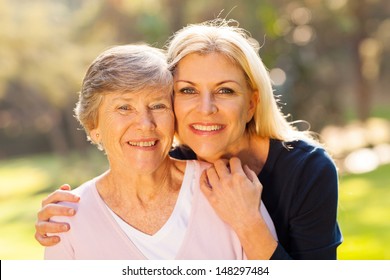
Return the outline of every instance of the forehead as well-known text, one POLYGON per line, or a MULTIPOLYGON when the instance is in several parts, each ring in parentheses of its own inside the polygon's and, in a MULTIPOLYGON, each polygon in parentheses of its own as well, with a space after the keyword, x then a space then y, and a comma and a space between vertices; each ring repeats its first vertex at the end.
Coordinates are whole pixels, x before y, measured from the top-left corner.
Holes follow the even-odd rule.
POLYGON ((121 101, 125 100, 130 102, 141 101, 148 102, 156 100, 171 100, 171 96, 172 96, 171 92, 166 89, 160 88, 146 88, 141 90, 135 91, 129 91, 121 92, 117 91, 115 92, 111 92, 104 94, 103 99, 104 101, 109 102, 121 101))
POLYGON ((182 75, 191 76, 195 77, 201 75, 202 77, 217 78, 226 78, 233 75, 238 76, 244 77, 244 72, 240 66, 232 59, 227 56, 220 53, 214 52, 216 53, 200 54, 196 53, 187 55, 178 62, 177 68, 174 74, 175 78, 182 75))

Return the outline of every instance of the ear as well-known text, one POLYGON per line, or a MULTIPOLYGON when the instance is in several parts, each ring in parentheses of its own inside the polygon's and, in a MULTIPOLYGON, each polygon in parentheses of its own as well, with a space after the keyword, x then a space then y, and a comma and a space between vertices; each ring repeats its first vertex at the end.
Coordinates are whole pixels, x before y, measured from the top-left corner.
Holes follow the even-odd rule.
POLYGON ((93 142, 97 144, 101 142, 101 135, 98 128, 93 128, 95 129, 90 130, 90 137, 93 142))
POLYGON ((249 101, 249 104, 247 116, 247 122, 249 122, 253 117, 256 110, 257 106, 259 102, 259 95, 258 90, 254 90, 256 91, 253 91, 249 101))

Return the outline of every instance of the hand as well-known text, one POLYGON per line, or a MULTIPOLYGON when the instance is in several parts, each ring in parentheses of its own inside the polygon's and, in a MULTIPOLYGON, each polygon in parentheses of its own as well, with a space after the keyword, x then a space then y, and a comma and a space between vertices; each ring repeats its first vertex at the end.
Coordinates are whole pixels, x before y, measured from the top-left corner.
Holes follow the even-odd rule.
POLYGON ((60 240, 59 236, 48 236, 47 233, 56 233, 65 232, 70 229, 69 224, 65 223, 60 223, 50 222, 49 219, 54 216, 73 216, 75 213, 75 209, 55 204, 58 202, 64 202, 62 201, 72 202, 79 202, 79 197, 69 192, 71 188, 69 185, 62 185, 59 189, 48 195, 42 202, 42 207, 39 211, 37 215, 37 220, 35 224, 36 231, 35 238, 41 245, 46 246, 51 246, 57 244, 60 240))
POLYGON ((211 205, 221 219, 230 225, 236 231, 241 229, 257 221, 261 216, 259 211, 260 207, 262 186, 255 173, 246 166, 242 169, 241 161, 237 158, 231 158, 229 161, 229 168, 223 160, 216 161, 213 166, 204 171, 200 179, 201 189, 211 205))

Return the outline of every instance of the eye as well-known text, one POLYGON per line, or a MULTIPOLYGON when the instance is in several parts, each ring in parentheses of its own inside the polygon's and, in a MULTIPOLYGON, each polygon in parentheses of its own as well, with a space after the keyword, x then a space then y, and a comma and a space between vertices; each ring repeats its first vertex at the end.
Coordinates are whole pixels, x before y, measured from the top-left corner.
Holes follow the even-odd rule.
POLYGON ((132 111, 133 108, 129 105, 125 104, 126 105, 122 105, 118 107, 118 111, 121 113, 130 113, 128 112, 132 111))
POLYGON ((232 89, 230 88, 222 88, 220 89, 219 89, 217 93, 222 94, 232 94, 236 92, 232 89))
POLYGON ((189 87, 186 87, 181 89, 180 88, 179 92, 185 94, 195 94, 196 92, 197 91, 193 88, 189 87))
POLYGON ((123 106, 119 106, 118 109, 120 110, 124 110, 125 111, 130 109, 130 106, 128 105, 121 105, 123 106))
POLYGON ((159 104, 154 104, 149 107, 154 110, 164 109, 168 108, 166 107, 168 106, 162 103, 157 103, 159 104))

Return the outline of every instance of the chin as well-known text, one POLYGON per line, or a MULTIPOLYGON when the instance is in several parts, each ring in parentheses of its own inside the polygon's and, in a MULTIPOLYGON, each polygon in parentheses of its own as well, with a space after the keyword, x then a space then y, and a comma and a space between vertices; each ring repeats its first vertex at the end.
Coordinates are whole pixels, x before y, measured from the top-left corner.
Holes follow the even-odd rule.
POLYGON ((219 156, 222 155, 221 151, 218 149, 212 149, 209 148, 205 149, 193 149, 193 150, 199 158, 205 161, 212 162, 213 162, 221 157, 219 156))

